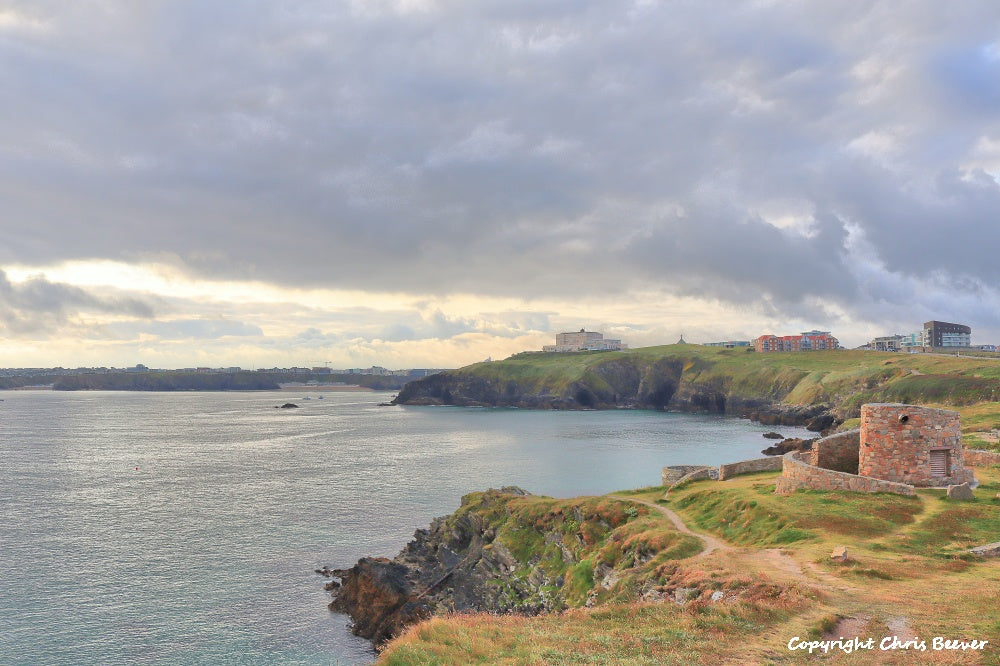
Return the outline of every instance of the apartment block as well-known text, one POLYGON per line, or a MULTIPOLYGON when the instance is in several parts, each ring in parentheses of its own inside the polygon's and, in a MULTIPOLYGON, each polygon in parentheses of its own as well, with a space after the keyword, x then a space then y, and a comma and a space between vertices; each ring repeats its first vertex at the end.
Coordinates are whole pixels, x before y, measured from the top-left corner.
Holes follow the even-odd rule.
POLYGON ((756 352, 792 352, 826 350, 840 348, 838 339, 833 337, 829 331, 812 330, 797 335, 777 336, 769 334, 763 335, 753 340, 753 346, 756 352))

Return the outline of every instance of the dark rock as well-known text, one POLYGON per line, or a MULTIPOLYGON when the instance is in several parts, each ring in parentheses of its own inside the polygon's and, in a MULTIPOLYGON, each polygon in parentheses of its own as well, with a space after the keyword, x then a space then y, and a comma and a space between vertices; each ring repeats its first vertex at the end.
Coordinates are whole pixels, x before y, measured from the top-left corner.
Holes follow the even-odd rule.
POLYGON ((836 419, 834 415, 828 412, 826 413, 820 414, 810 419, 806 424, 806 429, 812 432, 820 432, 827 431, 836 424, 836 419))
MULTIPOLYGON (((564 580, 549 580, 542 569, 525 573, 523 564, 501 543, 496 541, 496 525, 487 525, 481 514, 474 512, 459 512, 451 516, 433 519, 429 529, 416 529, 413 538, 393 560, 382 558, 363 558, 351 569, 329 571, 333 577, 342 581, 341 586, 327 584, 334 597, 330 605, 331 610, 347 613, 352 618, 354 634, 372 639, 377 645, 398 634, 404 627, 436 613, 457 612, 476 612, 533 614, 554 609, 552 599, 538 601, 541 587, 562 587, 564 580)), ((514 496, 529 495, 522 488, 511 486, 485 492, 478 500, 486 506, 495 503, 501 507, 514 496)))
POLYGON ((379 645, 397 635, 408 625, 430 616, 431 610, 429 605, 413 592, 408 577, 409 571, 405 565, 382 558, 362 558, 353 568, 341 572, 342 583, 329 606, 331 610, 347 613, 353 620, 352 633, 367 638, 379 645))
POLYGON ((773 431, 762 434, 763 437, 769 439, 779 439, 777 440, 785 439, 781 434, 773 431))
POLYGON ((798 452, 811 450, 814 439, 788 438, 776 444, 761 451, 765 455, 783 455, 789 452, 796 451, 798 452))
POLYGON ((293 403, 286 403, 277 408, 283 409, 298 408, 299 406, 293 403))

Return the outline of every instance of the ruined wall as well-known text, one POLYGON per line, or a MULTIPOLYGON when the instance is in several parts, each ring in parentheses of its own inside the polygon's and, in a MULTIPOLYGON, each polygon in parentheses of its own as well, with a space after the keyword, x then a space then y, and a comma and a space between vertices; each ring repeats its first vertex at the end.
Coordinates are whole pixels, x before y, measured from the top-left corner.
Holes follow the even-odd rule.
POLYGON ((748 460, 720 465, 718 477, 720 481, 742 474, 763 471, 772 471, 782 469, 782 458, 779 456, 770 456, 768 457, 748 460))
POLYGON ((963 458, 966 465, 986 467, 992 465, 1000 465, 1000 453, 980 450, 971 450, 967 449, 963 451, 963 458))
POLYGON ((902 404, 876 403, 862 405, 858 473, 863 476, 920 486, 943 486, 973 481, 972 472, 964 468, 959 416, 958 412, 902 404), (943 475, 932 473, 931 465, 932 451, 945 451, 948 458, 948 473, 943 475))
POLYGON ((694 472, 711 469, 705 465, 674 465, 661 468, 661 480, 663 486, 670 486, 678 482, 683 478, 694 472))
POLYGON ((822 438, 814 442, 811 451, 810 461, 813 466, 857 475, 859 467, 860 428, 822 438))
POLYGON ((903 495, 915 495, 913 485, 887 481, 821 468, 808 464, 807 459, 811 458, 811 453, 791 452, 782 457, 783 469, 782 475, 777 481, 776 494, 790 494, 800 487, 821 490, 843 490, 857 492, 888 492, 903 495))

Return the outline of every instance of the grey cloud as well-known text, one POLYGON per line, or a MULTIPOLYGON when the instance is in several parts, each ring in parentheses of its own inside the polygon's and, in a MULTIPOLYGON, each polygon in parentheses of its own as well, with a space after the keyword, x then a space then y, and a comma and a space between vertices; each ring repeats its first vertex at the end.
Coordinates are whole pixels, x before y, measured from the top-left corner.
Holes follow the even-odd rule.
POLYGON ((163 340, 176 340, 203 339, 212 340, 232 336, 260 336, 264 334, 260 327, 236 321, 224 320, 175 319, 156 321, 115 323, 107 327, 113 337, 130 341, 141 334, 151 335, 163 340))
POLYGON ((134 297, 115 295, 103 295, 67 284, 55 283, 41 277, 35 277, 20 283, 11 283, 5 271, 0 270, 0 326, 15 334, 37 333, 46 331, 53 332, 70 318, 82 312, 103 312, 141 318, 154 317, 153 307, 148 301, 134 297))
MULTIPOLYGON (((623 291, 652 283, 675 292, 830 316, 817 299, 864 317, 878 317, 872 305, 888 298, 852 259, 847 229, 862 228, 877 259, 871 269, 916 277, 932 269, 948 280, 996 283, 998 182, 965 166, 980 139, 1000 140, 1000 61, 989 54, 1000 30, 1000 14, 994 2, 760 3, 593 2, 437 3, 428 11, 396 12, 383 3, 354 14, 348 3, 320 7, 298 3, 109 3, 107 13, 87 13, 68 2, 42 5, 46 31, 10 33, 0 45, 4 86, 0 87, 0 192, 6 207, 0 233, 0 261, 37 262, 169 251, 205 275, 342 287, 570 297, 623 291), (809 234, 777 229, 759 212, 775 200, 805 201, 809 234)), ((479 323, 404 319, 377 323, 386 339, 454 335, 479 323)))

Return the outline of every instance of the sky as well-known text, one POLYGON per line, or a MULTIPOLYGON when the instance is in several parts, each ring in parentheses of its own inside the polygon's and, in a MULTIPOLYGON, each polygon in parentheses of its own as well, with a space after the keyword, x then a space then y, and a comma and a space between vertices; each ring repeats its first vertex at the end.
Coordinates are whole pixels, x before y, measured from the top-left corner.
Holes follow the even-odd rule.
POLYGON ((0 1, 0 367, 199 366, 456 367, 554 343, 554 333, 587 328, 637 347, 678 341, 705 342, 828 329, 850 348, 879 335, 917 331, 930 319, 968 324, 975 344, 1000 343, 1000 10, 996 0, 756 0, 344 0, 144 0, 0 1))

